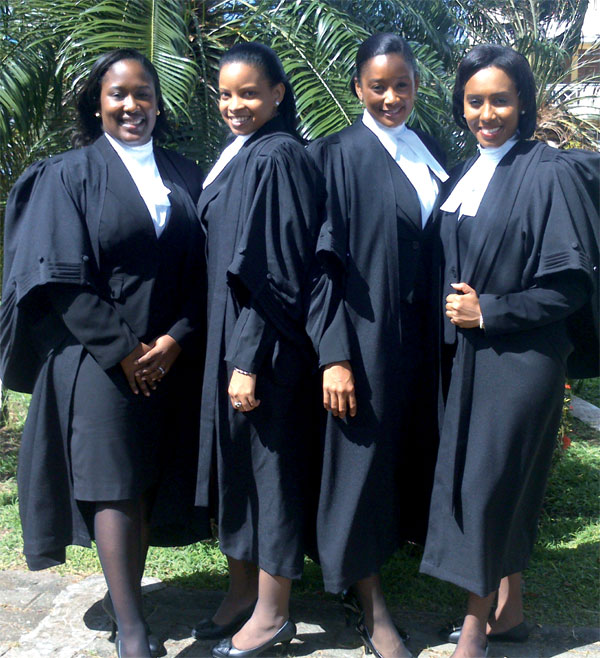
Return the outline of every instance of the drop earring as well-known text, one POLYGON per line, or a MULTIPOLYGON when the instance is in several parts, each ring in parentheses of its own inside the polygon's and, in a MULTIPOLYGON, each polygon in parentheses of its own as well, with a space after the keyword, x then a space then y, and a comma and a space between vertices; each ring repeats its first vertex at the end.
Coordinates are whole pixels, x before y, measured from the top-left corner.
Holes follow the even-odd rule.
POLYGON ((161 114, 160 110, 157 110, 156 112, 156 116, 159 116, 161 114))
POLYGON ((97 118, 100 118, 101 114, 100 116, 100 112, 96 112, 94 116, 97 118))

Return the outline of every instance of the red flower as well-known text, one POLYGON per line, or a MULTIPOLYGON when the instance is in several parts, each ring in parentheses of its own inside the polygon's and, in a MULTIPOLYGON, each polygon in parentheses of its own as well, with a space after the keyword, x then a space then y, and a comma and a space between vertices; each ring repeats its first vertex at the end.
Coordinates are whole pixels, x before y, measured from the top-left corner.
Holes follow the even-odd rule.
POLYGON ((570 437, 565 434, 562 438, 562 446, 563 450, 565 450, 569 448, 571 444, 571 440, 570 437))

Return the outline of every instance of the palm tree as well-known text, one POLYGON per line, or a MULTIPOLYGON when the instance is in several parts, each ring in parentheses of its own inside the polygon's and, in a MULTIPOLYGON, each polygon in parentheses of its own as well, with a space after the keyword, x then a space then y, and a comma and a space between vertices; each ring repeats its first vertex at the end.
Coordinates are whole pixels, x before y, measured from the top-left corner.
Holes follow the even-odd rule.
MULTIPOLYGON (((26 165, 46 155, 67 149, 73 124, 73 98, 92 61, 103 51, 121 46, 137 47, 156 65, 173 127, 172 145, 206 166, 213 161, 225 133, 218 115, 216 86, 219 56, 236 40, 261 40, 271 44, 280 55, 296 92, 303 136, 309 139, 338 130, 353 121, 360 109, 349 88, 355 53, 359 43, 369 34, 381 30, 401 32, 414 47, 420 67, 420 93, 411 122, 438 137, 454 161, 463 153, 467 137, 452 126, 448 111, 454 69, 465 50, 478 41, 494 41, 513 45, 528 56, 539 83, 541 108, 566 91, 555 84, 562 77, 578 41, 587 0, 508 0, 500 11, 493 0, 127 0, 0 0, 0 214, 9 189, 26 165)), ((582 122, 567 115, 579 127, 582 122)))

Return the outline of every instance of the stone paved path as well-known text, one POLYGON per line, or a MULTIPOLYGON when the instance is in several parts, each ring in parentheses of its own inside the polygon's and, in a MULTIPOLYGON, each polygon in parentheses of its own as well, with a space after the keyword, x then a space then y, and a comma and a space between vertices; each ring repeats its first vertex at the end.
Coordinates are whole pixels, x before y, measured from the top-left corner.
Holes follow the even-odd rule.
MULTIPOLYGON (((0 658, 106 658, 115 656, 114 646, 108 642, 108 622, 100 603, 105 591, 103 576, 95 575, 82 579, 72 576, 61 576, 50 571, 38 572, 0 571, 0 658)), ((206 658, 210 656, 210 643, 198 643, 189 636, 195 621, 214 610, 222 596, 220 592, 192 591, 166 585, 157 580, 147 579, 144 587, 146 612, 150 625, 165 641, 169 658, 206 658)), ((336 602, 294 597, 292 604, 292 613, 298 624, 298 638, 290 645, 290 657, 357 658, 364 653, 354 630, 345 627, 341 607, 336 602)), ((564 627, 536 627, 526 645, 493 644, 489 656, 513 658, 546 658, 562 656, 573 658, 600 658, 600 633, 599 629, 564 627)), ((420 658, 442 658, 451 656, 454 647, 439 640, 435 631, 446 621, 438 615, 395 610, 395 618, 411 634, 410 647, 414 655, 420 658)))

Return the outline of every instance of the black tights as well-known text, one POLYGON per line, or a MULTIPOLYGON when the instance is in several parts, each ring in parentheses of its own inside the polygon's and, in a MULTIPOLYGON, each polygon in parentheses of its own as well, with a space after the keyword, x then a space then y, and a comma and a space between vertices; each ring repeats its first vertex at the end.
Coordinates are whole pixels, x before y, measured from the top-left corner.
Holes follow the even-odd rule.
POLYGON ((116 615, 122 653, 122 657, 150 658, 150 654, 143 615, 142 604, 141 577, 143 572, 147 547, 148 526, 143 498, 129 500, 102 502, 97 502, 94 520, 94 527, 97 549, 116 615))

